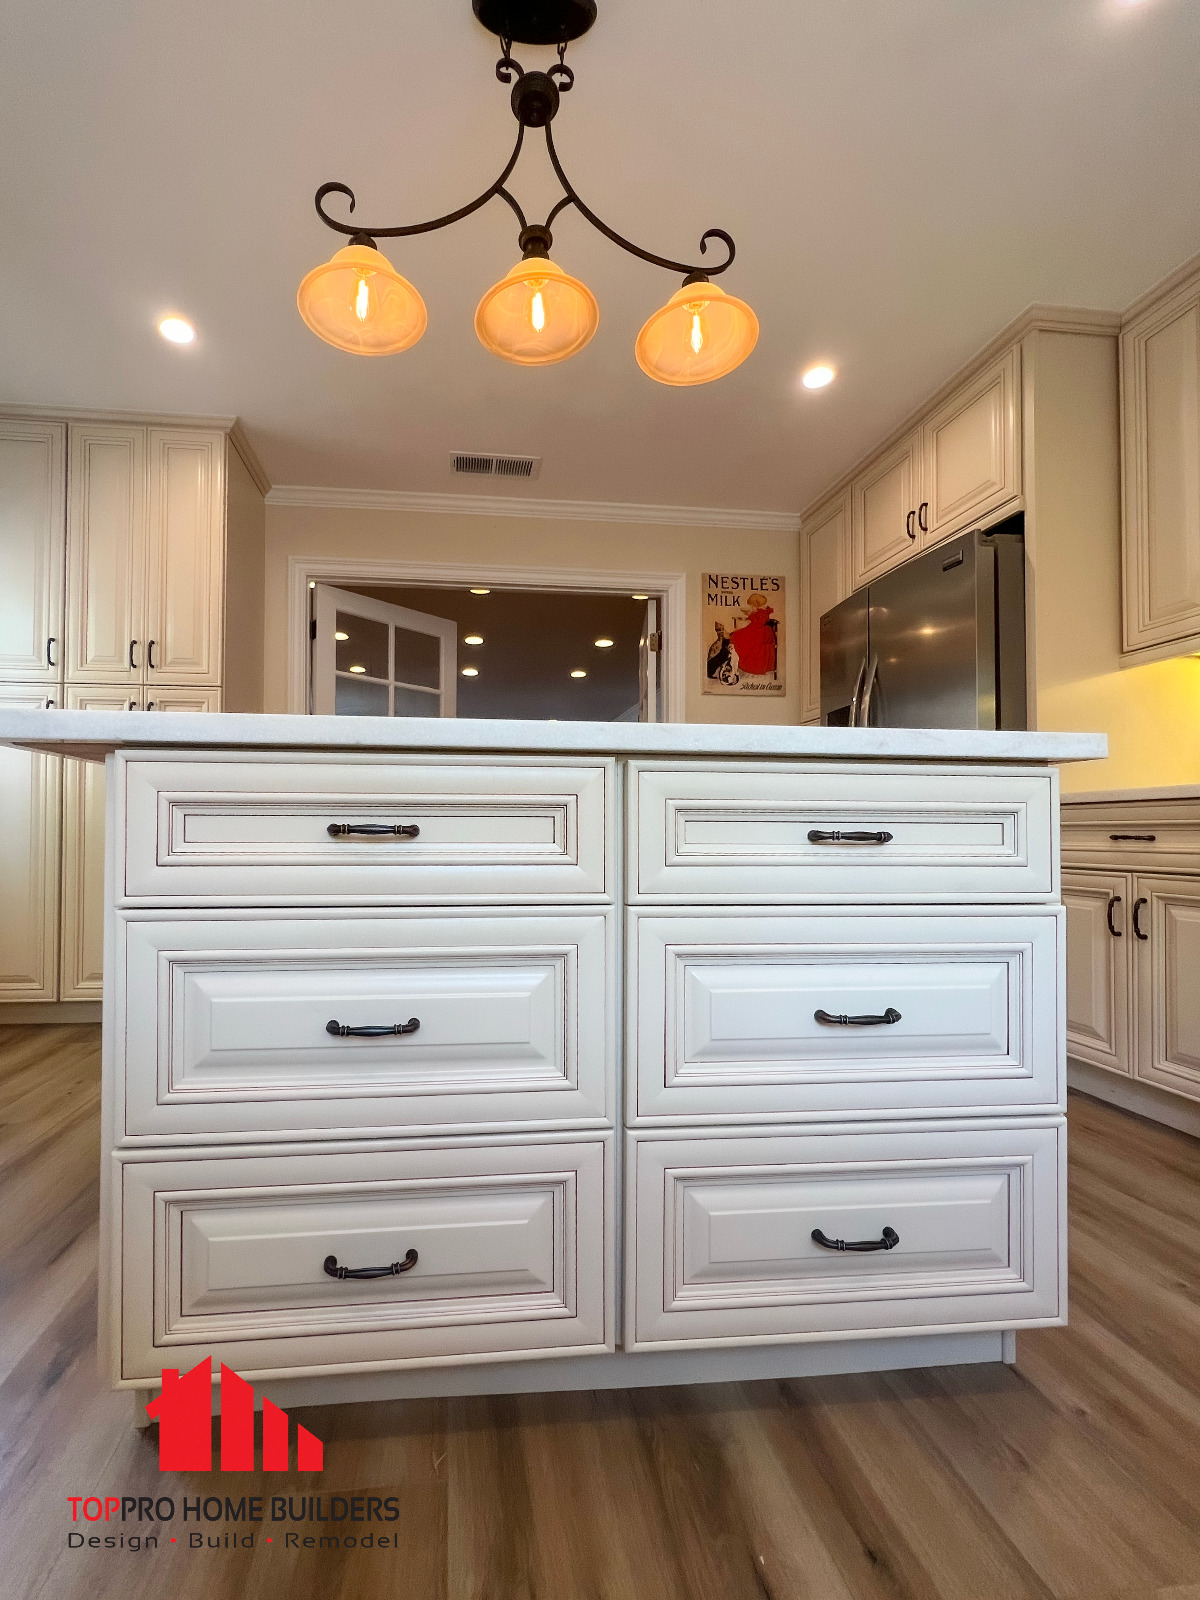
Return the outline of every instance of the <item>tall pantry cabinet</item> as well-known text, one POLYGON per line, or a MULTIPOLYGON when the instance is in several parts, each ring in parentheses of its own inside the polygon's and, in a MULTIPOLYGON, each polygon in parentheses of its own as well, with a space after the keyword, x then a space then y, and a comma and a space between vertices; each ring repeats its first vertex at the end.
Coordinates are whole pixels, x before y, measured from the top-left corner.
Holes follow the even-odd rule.
MULTIPOLYGON (((201 711, 261 709, 261 653, 245 646, 261 632, 265 483, 230 440, 231 420, 186 422, 0 414, 0 703, 38 708, 201 711)), ((98 1000, 101 993, 104 777, 97 765, 8 749, 0 754, 0 1003, 98 1000)))

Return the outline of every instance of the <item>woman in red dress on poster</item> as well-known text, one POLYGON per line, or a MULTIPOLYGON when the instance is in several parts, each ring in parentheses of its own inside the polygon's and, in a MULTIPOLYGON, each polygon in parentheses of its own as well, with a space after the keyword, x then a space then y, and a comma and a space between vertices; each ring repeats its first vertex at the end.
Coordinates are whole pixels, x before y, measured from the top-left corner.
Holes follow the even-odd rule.
POLYGON ((762 675, 774 672, 776 668, 776 632, 770 621, 773 610, 762 593, 752 593, 746 598, 747 621, 730 634, 730 642, 737 654, 740 670, 743 674, 762 675))

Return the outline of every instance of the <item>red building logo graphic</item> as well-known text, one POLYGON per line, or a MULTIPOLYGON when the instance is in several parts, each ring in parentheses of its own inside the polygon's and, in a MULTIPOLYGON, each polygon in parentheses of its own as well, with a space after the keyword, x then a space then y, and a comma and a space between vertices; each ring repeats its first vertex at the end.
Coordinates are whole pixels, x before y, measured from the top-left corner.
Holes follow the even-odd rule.
MULTIPOLYGON (((145 1407, 149 1416, 159 1422, 159 1467, 165 1471, 208 1471, 212 1469, 212 1360, 210 1356, 181 1376, 179 1369, 162 1369, 162 1394, 145 1407)), ((220 1469, 224 1471, 254 1471, 254 1387, 222 1362, 220 1370, 221 1415, 220 1420, 220 1469)), ((264 1397, 262 1404, 262 1470, 270 1472, 289 1471, 289 1414, 264 1397)), ((323 1442, 298 1423, 296 1429, 296 1471, 323 1471, 323 1442)))

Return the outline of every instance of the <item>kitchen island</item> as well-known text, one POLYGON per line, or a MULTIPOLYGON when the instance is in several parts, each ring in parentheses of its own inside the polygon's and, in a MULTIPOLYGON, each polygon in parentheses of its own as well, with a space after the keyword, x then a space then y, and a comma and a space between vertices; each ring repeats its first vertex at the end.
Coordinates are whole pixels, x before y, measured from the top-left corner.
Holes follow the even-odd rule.
POLYGON ((1016 1329, 1065 1321, 1064 975, 1056 763, 1104 756, 1104 737, 1083 734, 0 711, 0 742, 108 763, 100 1344, 113 1385, 141 1391, 211 1355, 287 1404, 395 1396, 693 1382, 1013 1358, 1016 1329))

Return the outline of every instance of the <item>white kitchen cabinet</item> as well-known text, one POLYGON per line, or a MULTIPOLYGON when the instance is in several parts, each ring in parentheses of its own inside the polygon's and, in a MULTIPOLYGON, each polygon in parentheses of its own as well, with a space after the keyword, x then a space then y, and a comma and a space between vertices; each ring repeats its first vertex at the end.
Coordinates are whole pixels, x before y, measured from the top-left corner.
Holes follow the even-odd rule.
POLYGON ((956 392, 926 419, 922 426, 922 495, 918 503, 916 523, 921 548, 926 548, 1015 499, 1021 493, 1018 409, 1020 350, 1014 347, 956 392))
POLYGON ((65 550, 65 427, 59 423, 0 418, 0 681, 39 683, 56 690, 63 673, 65 550))
POLYGON ((1131 919, 1134 902, 1133 878, 1129 874, 1086 871, 1063 871, 1062 896, 1067 918, 1066 952, 1067 970, 1066 1009, 1067 1046, 1072 1056, 1126 1075, 1133 1073, 1132 1049, 1134 937, 1131 919))
POLYGON ((221 681, 224 571, 224 435, 214 432, 150 429, 148 435, 149 499, 146 620, 145 683, 217 686, 221 681))
MULTIPOLYGON (((0 756, 0 1001, 51 1001, 56 998, 59 918, 59 844, 62 759, 56 756, 1 747, 0 756)), ((0 707, 39 710, 59 700, 31 684, 0 686, 0 707)))
POLYGON ((148 711, 186 713, 214 713, 222 710, 223 691, 219 688, 166 686, 153 683, 146 686, 142 708, 148 711))
POLYGON ((917 512, 921 501, 922 433, 919 427, 877 458, 854 480, 851 489, 851 589, 856 589, 905 560, 918 546, 917 512))
POLYGON ((1122 330, 1121 341, 1123 500, 1123 648, 1126 652, 1173 643, 1194 651, 1200 631, 1200 277, 1196 277, 1141 313, 1122 330))
POLYGON ((840 497, 802 529, 800 563, 801 602, 804 632, 801 661, 801 700, 799 718, 801 722, 819 722, 821 713, 820 678, 820 619, 824 613, 842 601, 850 592, 850 497, 848 493, 840 497))
POLYGON ((1135 932, 1140 934, 1137 962, 1138 1002, 1137 1077, 1196 1100, 1200 1097, 1200 881, 1138 874, 1135 881, 1135 932))
POLYGON ((69 429, 68 500, 68 634, 67 675, 68 681, 140 684, 143 678, 145 637, 146 441, 143 428, 106 424, 79 424, 69 429))
POLYGON ((213 432, 82 423, 71 427, 68 502, 68 680, 72 682, 207 685, 221 684, 224 554, 224 434, 213 432))

